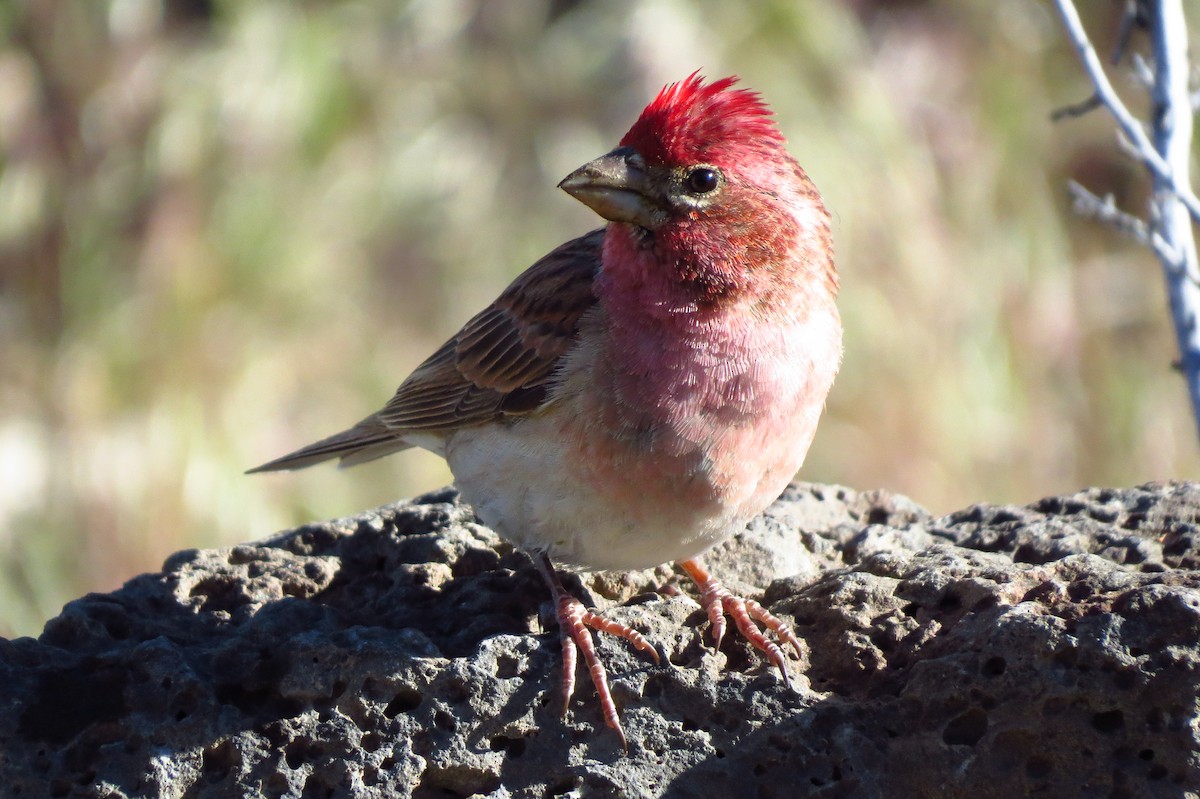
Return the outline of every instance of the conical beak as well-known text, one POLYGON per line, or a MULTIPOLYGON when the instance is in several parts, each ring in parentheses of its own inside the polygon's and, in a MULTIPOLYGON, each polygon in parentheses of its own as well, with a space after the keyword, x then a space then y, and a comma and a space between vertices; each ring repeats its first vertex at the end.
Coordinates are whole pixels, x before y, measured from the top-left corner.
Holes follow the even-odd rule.
POLYGON ((640 158, 631 147, 621 147, 580 167, 560 182, 559 187, 610 221, 631 223, 650 230, 658 228, 668 220, 665 208, 654 200, 654 192, 640 158))

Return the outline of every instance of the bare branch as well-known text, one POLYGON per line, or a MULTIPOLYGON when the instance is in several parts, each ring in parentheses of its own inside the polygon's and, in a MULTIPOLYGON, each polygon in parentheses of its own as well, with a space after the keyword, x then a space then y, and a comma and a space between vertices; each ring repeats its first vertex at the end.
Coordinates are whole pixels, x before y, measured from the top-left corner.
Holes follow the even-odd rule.
POLYGON ((1143 127, 1129 111, 1115 91, 1084 29, 1072 0, 1054 0, 1063 20, 1068 36, 1081 59, 1084 68, 1096 89, 1096 94, 1112 115, 1127 138, 1134 144, 1139 160, 1149 168, 1157 177, 1166 182, 1186 207, 1194 220, 1200 221, 1200 201, 1186 183, 1187 175, 1175 177, 1170 166, 1158 153, 1143 127))
MULTIPOLYGON (((1159 0, 1151 21, 1155 58, 1153 129, 1155 148, 1170 168, 1170 174, 1186 181, 1189 174, 1193 125, 1188 54, 1187 27, 1181 0, 1159 0)), ((1157 174, 1152 210, 1156 229, 1180 254, 1173 266, 1166 264, 1172 309, 1176 316, 1185 371, 1197 380, 1197 391, 1200 396, 1200 331, 1196 328, 1200 319, 1200 294, 1178 291, 1183 284, 1194 289, 1200 282, 1200 273, 1192 221, 1196 218, 1177 189, 1178 181, 1157 174), (1189 347, 1184 346, 1183 313, 1191 314, 1187 318, 1189 347)))
POLYGON ((1067 118, 1081 117, 1092 111, 1103 107, 1103 103, 1097 94, 1093 94, 1088 98, 1077 103, 1062 107, 1053 111, 1050 117, 1052 121, 1057 122, 1067 118))
POLYGON ((1147 63, 1145 58, 1140 53, 1134 53, 1131 61, 1134 77, 1138 84, 1143 88, 1149 90, 1153 89, 1155 82, 1155 76, 1153 68, 1147 63))
POLYGON ((1119 64, 1128 46, 1134 27, 1140 24, 1144 27, 1144 23, 1140 11, 1141 7, 1138 0, 1126 0, 1122 16, 1116 44, 1110 60, 1111 65, 1115 66, 1119 64))
POLYGON ((1161 260, 1178 264, 1179 254, 1142 219, 1117 207, 1114 196, 1110 193, 1102 198, 1075 181, 1068 181, 1068 192, 1072 198, 1074 211, 1081 216, 1094 219, 1111 227, 1141 244, 1152 249, 1161 260))
POLYGON ((1126 137, 1122 131, 1118 129, 1115 137, 1118 150, 1124 155, 1134 161, 1142 162, 1141 153, 1136 144, 1126 137))
POLYGON ((1135 25, 1149 32, 1152 42, 1152 66, 1136 55, 1132 58, 1136 77, 1152 91, 1151 137, 1115 93, 1082 26, 1072 0, 1055 0, 1070 38, 1096 90, 1096 96, 1116 120, 1119 130, 1118 142, 1149 170, 1154 182, 1148 223, 1117 208, 1111 195, 1102 199, 1075 183, 1069 186, 1077 209, 1118 229, 1151 247, 1161 263, 1180 356, 1180 368, 1186 384, 1195 422, 1200 426, 1200 270, 1192 221, 1200 221, 1200 206, 1189 184, 1191 143, 1195 97, 1190 93, 1187 28, 1181 0, 1133 0, 1127 2, 1119 52, 1127 45, 1128 33, 1135 25))

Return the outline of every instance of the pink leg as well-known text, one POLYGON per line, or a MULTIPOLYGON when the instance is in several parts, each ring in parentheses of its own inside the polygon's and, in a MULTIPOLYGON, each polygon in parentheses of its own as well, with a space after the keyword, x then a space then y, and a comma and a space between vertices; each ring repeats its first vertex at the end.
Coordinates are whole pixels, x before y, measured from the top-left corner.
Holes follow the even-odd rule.
POLYGON ((660 658, 652 645, 638 632, 626 626, 604 618, 588 610, 581 602, 565 590, 547 555, 541 554, 534 557, 550 587, 556 610, 562 642, 563 677, 562 682, 563 710, 564 716, 574 690, 577 654, 581 652, 601 704, 606 725, 616 731, 625 750, 629 749, 609 686, 606 671, 597 654, 590 628, 626 639, 638 649, 648 653, 657 664, 660 658))
POLYGON ((725 614, 729 614, 737 628, 752 645, 765 654, 772 664, 778 668, 786 685, 791 686, 784 653, 776 643, 768 639, 754 622, 759 622, 778 637, 785 645, 791 645, 799 657, 801 653, 800 642, 791 630, 782 620, 770 613, 757 602, 735 596, 713 576, 695 559, 683 561, 679 564, 693 580, 701 592, 701 603, 708 615, 716 648, 720 647, 726 628, 725 614))

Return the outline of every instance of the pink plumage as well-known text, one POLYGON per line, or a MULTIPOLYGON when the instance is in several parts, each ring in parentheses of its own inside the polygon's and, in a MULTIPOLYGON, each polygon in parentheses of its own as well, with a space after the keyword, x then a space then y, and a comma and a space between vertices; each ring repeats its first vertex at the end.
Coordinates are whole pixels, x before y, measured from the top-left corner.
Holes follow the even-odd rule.
POLYGON ((798 651, 799 642, 784 623, 753 602, 731 595, 694 558, 736 531, 777 497, 803 461, 841 357, 841 325, 834 302, 838 285, 827 212, 815 187, 788 151, 769 110, 755 92, 733 88, 735 77, 708 83, 696 74, 661 90, 613 151, 572 172, 559 186, 609 220, 605 228, 565 243, 537 262, 403 382, 388 405, 351 428, 254 470, 295 469, 337 456, 348 465, 417 445, 445 456, 463 495, 484 522, 535 557, 553 593, 562 632, 565 697, 573 690, 576 652, 582 652, 609 726, 624 737, 605 673, 595 652, 589 628, 618 635, 657 658, 652 647, 637 633, 590 612, 564 590, 550 559, 584 568, 626 569, 677 561, 698 585, 719 645, 726 617, 787 676, 784 652, 756 624, 798 651))

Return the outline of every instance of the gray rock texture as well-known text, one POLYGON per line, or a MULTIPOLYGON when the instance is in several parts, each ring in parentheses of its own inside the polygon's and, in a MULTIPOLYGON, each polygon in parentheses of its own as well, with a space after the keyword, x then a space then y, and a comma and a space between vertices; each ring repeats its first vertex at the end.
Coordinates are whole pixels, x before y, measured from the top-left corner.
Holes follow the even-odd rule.
POLYGON ((530 562, 481 525, 450 489, 344 520, 303 527, 257 543, 213 551, 184 551, 112 594, 87 596, 66 606, 38 639, 0 640, 0 792, 2 797, 756 797, 1183 797, 1200 795, 1200 485, 1177 483, 1084 492, 1023 507, 979 505, 936 519, 902 496, 813 485, 794 485, 760 520, 707 558, 713 570, 793 623, 806 648, 788 688, 736 634, 713 653, 703 612, 671 569, 569 578, 567 583, 614 618, 644 631, 668 655, 658 667, 617 639, 599 641, 631 745, 627 755, 604 725, 585 675, 565 721, 558 700, 559 648, 553 629, 542 633, 547 593, 530 562))

